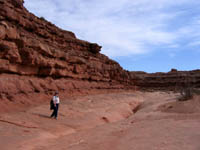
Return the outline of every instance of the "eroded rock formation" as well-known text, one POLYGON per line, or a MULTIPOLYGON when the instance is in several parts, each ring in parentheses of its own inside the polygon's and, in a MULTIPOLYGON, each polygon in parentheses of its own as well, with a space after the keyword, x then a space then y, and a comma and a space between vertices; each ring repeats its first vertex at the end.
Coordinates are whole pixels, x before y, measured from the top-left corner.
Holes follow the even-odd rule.
POLYGON ((132 79, 134 79, 134 83, 142 89, 153 89, 172 90, 176 91, 182 89, 180 88, 189 87, 196 88, 200 88, 200 70, 186 71, 177 71, 176 69, 172 69, 170 72, 166 73, 160 73, 162 72, 154 73, 150 73, 150 74, 143 72, 132 72, 132 79))
POLYGON ((102 47, 97 44, 77 39, 74 33, 60 29, 43 18, 39 18, 27 11, 23 5, 23 0, 0 0, 0 77, 0 99, 11 99, 20 93, 29 94, 37 92, 42 93, 55 90, 68 92, 73 90, 108 89, 124 88, 128 83, 130 84, 129 72, 123 70, 118 63, 110 59, 106 56, 99 53, 102 47))
POLYGON ((119 89, 140 87, 142 89, 173 89, 181 85, 187 81, 196 87, 200 87, 200 70, 185 72, 174 70, 168 73, 160 73, 148 74, 144 72, 132 72, 126 71, 116 62, 110 59, 106 56, 100 53, 101 47, 97 44, 77 39, 74 33, 60 29, 43 18, 39 18, 27 11, 23 5, 23 0, 0 0, 0 100, 8 100, 8 102, 18 101, 23 104, 26 103, 26 99, 45 99, 41 95, 47 95, 53 91, 62 91, 69 94, 76 92, 88 91, 98 89, 119 89))

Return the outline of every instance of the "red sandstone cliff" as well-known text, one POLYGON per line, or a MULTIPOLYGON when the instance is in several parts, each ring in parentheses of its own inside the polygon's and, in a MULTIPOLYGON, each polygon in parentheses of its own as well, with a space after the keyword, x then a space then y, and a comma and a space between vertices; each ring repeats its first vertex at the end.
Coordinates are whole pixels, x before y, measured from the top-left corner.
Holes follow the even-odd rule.
POLYGON ((173 89, 183 84, 189 76, 190 83, 196 87, 200 87, 200 71, 198 70, 186 72, 181 72, 174 70, 168 73, 159 73, 149 74, 142 72, 130 72, 123 70, 118 63, 112 60, 100 53, 101 47, 97 44, 77 39, 74 33, 60 29, 51 23, 28 12, 23 6, 23 0, 0 0, 0 103, 5 100, 10 103, 11 102, 16 101, 23 104, 27 103, 27 99, 45 99, 41 95, 47 95, 53 91, 57 90, 66 93, 71 94, 75 92, 88 91, 98 89, 121 89, 129 87, 138 86, 141 88, 155 89, 173 89))
POLYGON ((13 101, 17 96, 21 97, 23 95, 31 95, 34 93, 48 93, 55 90, 68 92, 68 93, 79 90, 102 89, 118 89, 126 87, 127 83, 131 84, 129 72, 123 70, 119 64, 100 53, 101 47, 97 44, 77 39, 74 33, 60 29, 51 23, 28 12, 23 6, 23 0, 0 0, 0 99, 6 99, 13 101))
POLYGON ((132 78, 134 81, 135 85, 136 85, 142 89, 156 89, 175 90, 180 90, 178 89, 185 87, 183 86, 188 86, 196 88, 200 88, 200 70, 186 71, 177 71, 176 69, 172 69, 170 72, 166 73, 160 73, 162 72, 154 73, 150 73, 150 74, 143 72, 131 72, 132 76, 132 78))

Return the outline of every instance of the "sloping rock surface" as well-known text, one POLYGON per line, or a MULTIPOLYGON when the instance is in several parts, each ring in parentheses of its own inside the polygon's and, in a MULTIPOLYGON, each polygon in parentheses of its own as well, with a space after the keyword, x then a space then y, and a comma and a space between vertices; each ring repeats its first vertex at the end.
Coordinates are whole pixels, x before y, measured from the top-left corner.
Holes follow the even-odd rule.
POLYGON ((186 83, 194 87, 200 87, 200 70, 188 71, 178 71, 174 69, 167 73, 158 73, 148 74, 144 72, 132 72, 126 71, 116 62, 110 59, 106 56, 100 53, 101 47, 97 44, 77 39, 74 33, 60 29, 43 18, 39 18, 27 11, 23 5, 23 0, 0 0, 0 103, 6 105, 15 102, 20 104, 29 103, 26 99, 37 101, 47 99, 46 96, 50 96, 53 91, 59 91, 69 95, 80 93, 87 92, 112 89, 131 89, 137 86, 141 89, 168 89, 173 90, 177 88, 185 86, 186 83), (6 104, 4 100, 8 102, 6 104))
POLYGON ((48 93, 50 91, 69 91, 93 89, 120 89, 127 87, 127 83, 130 83, 130 73, 122 69, 118 63, 110 59, 106 56, 99 53, 102 47, 97 44, 77 39, 74 33, 60 29, 43 18, 39 18, 27 11, 23 5, 23 0, 0 0, 0 77, 0 99, 6 99, 11 100, 20 94, 44 93, 48 93))

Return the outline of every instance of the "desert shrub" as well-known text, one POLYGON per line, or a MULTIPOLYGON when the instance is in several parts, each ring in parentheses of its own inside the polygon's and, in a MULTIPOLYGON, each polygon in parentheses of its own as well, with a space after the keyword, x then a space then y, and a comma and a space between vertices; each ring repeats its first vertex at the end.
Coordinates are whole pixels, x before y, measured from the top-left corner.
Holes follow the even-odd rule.
POLYGON ((184 101, 192 99, 193 95, 193 89, 190 87, 184 87, 180 92, 181 97, 180 95, 179 100, 180 101, 184 101))
POLYGON ((180 94, 179 101, 184 101, 189 100, 193 98, 194 90, 193 83, 195 82, 193 81, 194 79, 189 76, 185 76, 183 79, 183 81, 180 87, 180 94))
POLYGON ((200 95, 200 89, 198 88, 197 88, 193 89, 194 96, 195 95, 200 95))

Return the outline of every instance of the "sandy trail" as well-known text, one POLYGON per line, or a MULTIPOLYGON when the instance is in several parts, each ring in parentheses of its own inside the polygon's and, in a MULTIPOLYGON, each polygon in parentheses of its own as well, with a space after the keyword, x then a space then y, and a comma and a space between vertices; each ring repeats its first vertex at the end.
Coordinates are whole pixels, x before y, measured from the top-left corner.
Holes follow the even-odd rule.
MULTIPOLYGON (((93 95, 63 100, 60 108, 58 120, 50 119, 49 117, 50 113, 48 105, 44 105, 30 109, 26 111, 14 113, 4 114, 0 116, 0 142, 1 150, 12 150, 10 149, 21 150, 66 150, 105 150, 109 149, 122 150, 174 150, 199 150, 200 146, 199 142, 200 136, 200 114, 197 108, 193 113, 188 113, 185 109, 192 109, 192 104, 181 103, 181 108, 183 104, 185 110, 181 112, 171 111, 178 106, 176 103, 177 94, 158 92, 149 93, 133 92, 123 92, 125 93, 103 94, 93 95), (138 111, 134 114, 136 108, 138 111)), ((199 105, 199 97, 189 103, 195 103, 195 106, 199 105)))

